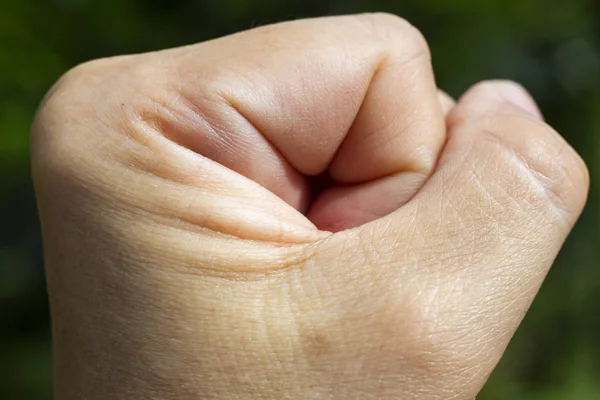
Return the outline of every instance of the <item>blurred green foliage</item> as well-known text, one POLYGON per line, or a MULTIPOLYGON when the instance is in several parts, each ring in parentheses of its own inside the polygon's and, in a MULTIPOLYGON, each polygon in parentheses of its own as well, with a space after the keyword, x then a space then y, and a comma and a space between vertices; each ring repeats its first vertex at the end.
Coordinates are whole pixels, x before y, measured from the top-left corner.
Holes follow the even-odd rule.
POLYGON ((37 105, 52 83, 70 67, 93 58, 155 50, 197 42, 263 24, 296 18, 368 11, 385 11, 402 15, 418 26, 429 40, 440 87, 457 96, 475 81, 488 78, 513 78, 523 83, 534 93, 548 119, 587 160, 592 176, 592 190, 586 211, 573 232, 529 314, 479 399, 600 399, 600 313, 599 206, 600 150, 600 2, 596 0, 300 0, 277 1, 273 0, 0 0, 0 361, 0 399, 50 399, 52 390, 49 322, 35 204, 29 175, 28 130, 37 105))

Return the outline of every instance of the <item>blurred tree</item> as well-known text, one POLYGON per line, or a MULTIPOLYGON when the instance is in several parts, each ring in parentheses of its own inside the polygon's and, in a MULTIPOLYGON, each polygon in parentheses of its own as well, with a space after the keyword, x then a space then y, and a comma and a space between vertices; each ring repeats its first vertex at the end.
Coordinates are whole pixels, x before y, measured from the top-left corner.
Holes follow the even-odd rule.
POLYGON ((367 11, 385 11, 402 15, 419 27, 430 42, 439 85, 457 97, 473 82, 487 78, 509 78, 521 81, 534 93, 550 122, 581 152, 591 168, 593 185, 588 207, 556 263, 529 314, 480 398, 485 399, 598 399, 600 392, 600 281, 599 238, 600 160, 600 2, 593 0, 491 0, 476 2, 469 0, 303 0, 278 1, 272 0, 0 0, 0 322, 0 399, 51 399, 51 353, 39 234, 28 166, 28 129, 38 103, 54 81, 70 67, 93 58, 154 50, 198 42, 255 26, 295 18, 367 11))

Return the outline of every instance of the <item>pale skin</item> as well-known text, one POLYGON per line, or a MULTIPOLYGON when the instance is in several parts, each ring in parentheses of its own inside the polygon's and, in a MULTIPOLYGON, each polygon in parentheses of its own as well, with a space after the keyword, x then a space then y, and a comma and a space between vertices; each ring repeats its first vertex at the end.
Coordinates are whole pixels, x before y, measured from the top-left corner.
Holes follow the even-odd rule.
POLYGON ((584 205, 588 188, 588 172, 576 152, 544 121, 531 97, 515 82, 493 81, 476 84, 455 103, 436 87, 426 41, 408 22, 390 15, 372 14, 297 21, 268 26, 184 48, 97 60, 75 68, 60 79, 40 107, 32 131, 32 165, 42 224, 55 345, 55 399, 474 399, 497 364, 584 205), (331 177, 317 191, 314 176, 327 174, 331 177))

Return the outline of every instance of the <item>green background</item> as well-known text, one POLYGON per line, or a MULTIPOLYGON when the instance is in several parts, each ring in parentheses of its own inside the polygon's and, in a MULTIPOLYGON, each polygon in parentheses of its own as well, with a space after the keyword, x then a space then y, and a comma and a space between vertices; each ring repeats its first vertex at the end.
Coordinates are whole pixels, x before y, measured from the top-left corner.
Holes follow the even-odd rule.
POLYGON ((92 58, 153 50, 197 42, 256 26, 288 19, 364 11, 385 11, 402 15, 419 27, 430 42, 439 85, 456 97, 477 80, 489 78, 513 78, 525 84, 536 96, 547 118, 585 158, 591 171, 592 189, 586 211, 570 237, 526 319, 479 399, 600 399, 600 271, 599 266, 600 90, 600 2, 579 0, 416 0, 412 1, 374 0, 297 0, 279 1, 257 0, 103 0, 0 0, 0 399, 51 399, 51 352, 39 232, 28 164, 28 130, 36 106, 54 81, 68 68, 92 58))

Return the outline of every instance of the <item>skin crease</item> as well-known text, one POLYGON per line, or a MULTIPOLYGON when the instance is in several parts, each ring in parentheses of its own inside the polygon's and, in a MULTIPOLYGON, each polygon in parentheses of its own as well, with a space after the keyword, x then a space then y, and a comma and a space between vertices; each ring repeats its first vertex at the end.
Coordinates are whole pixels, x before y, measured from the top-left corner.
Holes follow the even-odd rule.
POLYGON ((474 399, 498 362, 586 201, 588 172, 578 155, 541 117, 531 97, 516 83, 497 81, 478 83, 455 103, 436 87, 426 42, 414 27, 400 18, 382 13, 296 21, 263 27, 197 45, 158 52, 97 60, 77 67, 63 76, 42 102, 32 128, 32 166, 42 225, 53 326, 56 399, 474 399))

